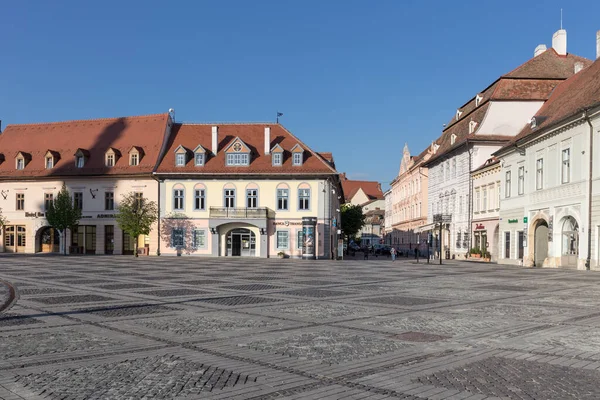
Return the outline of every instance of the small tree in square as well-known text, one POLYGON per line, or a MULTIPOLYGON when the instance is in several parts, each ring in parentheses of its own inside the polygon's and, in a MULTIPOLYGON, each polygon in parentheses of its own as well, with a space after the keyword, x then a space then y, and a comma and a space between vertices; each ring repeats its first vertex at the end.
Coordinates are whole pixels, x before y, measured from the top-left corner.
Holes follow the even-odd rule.
POLYGON ((63 184, 62 188, 54 200, 50 202, 48 210, 46 212, 46 217, 48 224, 57 230, 61 236, 62 240, 61 244, 63 254, 66 255, 66 230, 78 224, 81 217, 81 210, 75 206, 70 194, 65 185, 63 184))
POLYGON ((363 213, 362 207, 358 205, 344 204, 341 208, 341 224, 344 235, 348 238, 356 236, 363 226, 364 226, 366 217, 363 213))
POLYGON ((134 239, 134 256, 138 258, 138 239, 140 235, 149 235, 152 225, 158 220, 158 207, 156 202, 145 199, 141 193, 135 192, 130 192, 124 195, 117 207, 116 221, 120 228, 134 239))

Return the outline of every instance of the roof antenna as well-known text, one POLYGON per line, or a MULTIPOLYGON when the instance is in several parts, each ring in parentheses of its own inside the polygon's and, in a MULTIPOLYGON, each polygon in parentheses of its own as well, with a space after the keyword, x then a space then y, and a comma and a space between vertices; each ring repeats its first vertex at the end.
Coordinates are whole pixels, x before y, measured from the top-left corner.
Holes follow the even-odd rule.
POLYGON ((561 7, 561 11, 560 26, 561 31, 563 28, 563 10, 561 7))

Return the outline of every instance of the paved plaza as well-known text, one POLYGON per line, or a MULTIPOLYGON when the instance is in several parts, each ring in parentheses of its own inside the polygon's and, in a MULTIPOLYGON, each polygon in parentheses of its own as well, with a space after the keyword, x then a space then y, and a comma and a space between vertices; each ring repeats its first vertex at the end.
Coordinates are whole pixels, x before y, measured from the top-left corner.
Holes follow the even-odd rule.
MULTIPOLYGON (((138 258, 115 256, 70 257, 0 256, 0 279, 14 284, 20 298, 14 306, 0 314, 0 399, 141 399, 145 398, 268 399, 551 399, 600 399, 600 273, 551 269, 526 269, 488 264, 450 262, 442 266, 402 259, 393 263, 387 259, 332 261, 313 261, 269 259, 138 258)), ((0 288, 0 303, 9 291, 0 288)))

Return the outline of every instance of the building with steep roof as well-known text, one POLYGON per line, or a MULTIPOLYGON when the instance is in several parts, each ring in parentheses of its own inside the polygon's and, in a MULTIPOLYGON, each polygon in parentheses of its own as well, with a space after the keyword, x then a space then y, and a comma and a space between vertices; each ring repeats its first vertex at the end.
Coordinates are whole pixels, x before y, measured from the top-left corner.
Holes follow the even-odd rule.
POLYGON ((590 66, 584 66, 574 75, 557 86, 548 100, 535 114, 528 124, 507 144, 494 153, 502 161, 501 184, 503 189, 500 212, 500 263, 521 264, 528 266, 588 269, 600 269, 600 145, 600 31, 597 36, 597 60, 590 66))
POLYGON ((472 244, 473 190, 471 172, 490 158, 492 153, 498 150, 521 132, 524 125, 541 108, 556 86, 580 70, 590 65, 590 60, 567 53, 566 48, 566 31, 560 30, 553 37, 553 46, 548 50, 543 45, 537 47, 533 58, 507 74, 503 75, 457 110, 454 116, 446 125, 441 136, 433 143, 433 156, 423 164, 429 168, 428 186, 429 196, 427 229, 432 229, 437 252, 449 257, 466 256, 472 244), (436 224, 443 227, 440 238, 437 229, 433 229, 436 224))
POLYGON ((341 203, 345 199, 332 154, 315 152, 280 124, 258 123, 240 123, 207 124, 175 123, 165 153, 154 175, 160 182, 160 218, 161 254, 272 257, 282 253, 290 257, 314 256, 320 258, 336 257, 341 203))
MULTIPOLYGON (((384 212, 386 206, 384 193, 379 182, 373 181, 351 180, 347 178, 345 173, 340 174, 341 182, 345 196, 346 203, 361 206, 362 210, 365 215, 371 211, 384 212)), ((362 245, 368 245, 379 244, 383 242, 384 222, 383 214, 380 218, 378 217, 371 220, 362 227, 359 233, 362 245)))
MULTIPOLYGON (((172 120, 168 113, 154 115, 18 125, 8 125, 0 135, 0 205, 9 222, 2 233, 1 252, 57 252, 66 245, 66 251, 90 254, 133 254, 135 246, 132 238, 120 230, 115 221, 115 208, 121 196, 131 191, 148 200, 158 201, 158 185, 152 174, 158 163, 170 136, 172 120), (71 193, 75 202, 82 210, 82 217, 78 226, 68 230, 65 243, 57 232, 48 225, 45 216, 46 209, 64 184, 71 193)), ((155 229, 151 235, 139 237, 138 245, 143 253, 156 252, 158 248, 158 235, 155 229)))

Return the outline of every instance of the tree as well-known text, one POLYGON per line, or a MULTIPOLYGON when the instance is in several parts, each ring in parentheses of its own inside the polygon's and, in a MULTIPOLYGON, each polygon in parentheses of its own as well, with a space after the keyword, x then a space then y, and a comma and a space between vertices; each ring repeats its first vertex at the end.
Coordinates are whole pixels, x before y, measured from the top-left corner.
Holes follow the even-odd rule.
POLYGON ((8 222, 7 218, 2 214, 2 210, 0 207, 0 232, 8 222))
POLYGON ((117 207, 116 221, 121 229, 128 234, 134 239, 134 256, 138 257, 137 247, 138 239, 140 235, 149 235, 152 225, 158 220, 158 207, 156 202, 148 200, 142 197, 140 193, 130 192, 122 196, 123 198, 117 207))
POLYGON ((64 184, 54 200, 50 202, 49 207, 46 213, 46 217, 48 224, 57 230, 61 236, 62 240, 63 254, 66 254, 66 230, 78 224, 79 220, 81 217, 81 210, 75 206, 69 192, 64 184))
POLYGON ((363 226, 365 222, 365 216, 363 213, 362 207, 358 205, 344 204, 341 208, 341 215, 342 229, 346 237, 354 237, 360 230, 363 226))

